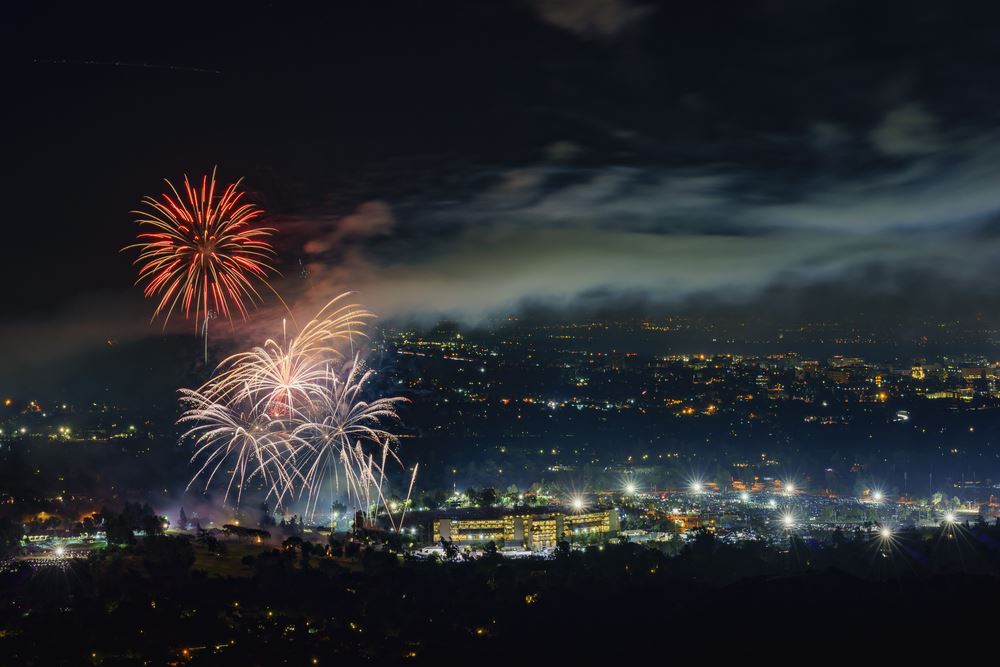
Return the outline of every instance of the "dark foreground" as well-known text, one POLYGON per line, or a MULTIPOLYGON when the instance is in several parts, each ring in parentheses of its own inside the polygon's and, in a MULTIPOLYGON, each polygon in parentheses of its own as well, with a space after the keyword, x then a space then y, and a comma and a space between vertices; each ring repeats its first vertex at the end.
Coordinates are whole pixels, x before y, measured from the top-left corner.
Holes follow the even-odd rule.
POLYGON ((793 540, 785 553, 762 545, 726 546, 703 534, 674 558, 647 547, 611 544, 581 552, 562 549, 555 559, 512 560, 492 555, 473 561, 439 562, 416 561, 388 552, 362 548, 355 558, 337 558, 326 546, 292 543, 251 556, 232 556, 234 574, 211 575, 199 567, 204 546, 184 537, 153 537, 131 547, 48 568, 10 567, 0 577, 0 665, 311 665, 408 663, 459 664, 524 664, 601 657, 675 656, 699 653, 709 659, 781 657, 783 647, 812 639, 834 649, 881 643, 885 648, 992 638, 1000 616, 1000 527, 954 526, 923 534, 898 535, 888 542, 867 534, 837 538, 823 544, 793 540))

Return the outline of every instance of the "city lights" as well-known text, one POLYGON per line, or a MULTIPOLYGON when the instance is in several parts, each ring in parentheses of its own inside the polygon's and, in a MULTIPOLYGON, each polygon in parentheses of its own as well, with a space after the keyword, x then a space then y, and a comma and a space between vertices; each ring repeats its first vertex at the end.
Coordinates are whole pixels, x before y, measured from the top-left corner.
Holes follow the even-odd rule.
POLYGON ((1000 581, 1000 143, 1000 5, 979 0, 970 11, 941 3, 674 3, 634 0, 520 0, 516 2, 287 3, 231 8, 222 3, 143 3, 127 14, 107 3, 20 3, 5 39, 19 55, 6 66, 8 187, 0 337, 0 601, 0 665, 307 665, 502 662, 548 667, 681 660, 689 647, 703 661, 815 661, 812 645, 832 660, 887 662, 911 646, 945 645, 955 656, 997 634, 1000 581))

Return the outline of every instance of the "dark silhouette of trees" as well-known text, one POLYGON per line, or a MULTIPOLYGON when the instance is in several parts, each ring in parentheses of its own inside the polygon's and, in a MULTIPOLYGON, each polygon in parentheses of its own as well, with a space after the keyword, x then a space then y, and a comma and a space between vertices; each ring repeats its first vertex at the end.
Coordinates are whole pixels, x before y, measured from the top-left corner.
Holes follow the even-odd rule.
POLYGON ((16 550, 19 546, 23 535, 23 528, 20 522, 6 516, 0 518, 0 555, 5 555, 16 550))

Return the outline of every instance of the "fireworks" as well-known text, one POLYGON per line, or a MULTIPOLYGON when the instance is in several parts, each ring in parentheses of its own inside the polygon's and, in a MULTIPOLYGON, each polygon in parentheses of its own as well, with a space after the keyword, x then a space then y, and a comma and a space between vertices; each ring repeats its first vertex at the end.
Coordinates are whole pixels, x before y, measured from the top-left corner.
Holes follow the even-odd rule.
POLYGON ((341 349, 360 335, 371 314, 353 305, 341 305, 342 295, 328 304, 300 333, 280 343, 271 338, 263 346, 229 357, 220 364, 218 374, 197 390, 182 390, 182 402, 186 409, 179 422, 190 426, 184 437, 196 443, 192 461, 201 462, 193 481, 203 477, 207 489, 221 470, 227 475, 226 498, 234 491, 238 501, 246 484, 257 478, 278 502, 305 498, 308 515, 314 515, 321 492, 344 490, 369 517, 381 507, 389 509, 382 488, 392 465, 402 465, 396 452, 398 437, 385 426, 398 420, 395 407, 403 398, 364 399, 364 389, 374 372, 363 369, 358 355, 347 357, 341 349))
POLYGON ((263 212, 252 204, 244 201, 239 181, 226 187, 218 197, 214 168, 211 177, 203 176, 200 187, 193 186, 185 175, 182 195, 168 179, 169 193, 142 199, 145 210, 133 211, 140 227, 151 230, 138 234, 138 242, 124 249, 138 248, 140 252, 135 262, 140 266, 137 284, 145 283, 143 296, 160 298, 152 319, 164 313, 164 327, 178 305, 186 318, 194 316, 196 328, 214 311, 231 320, 234 314, 247 318, 247 304, 261 299, 253 281, 259 281, 265 285, 268 273, 275 271, 269 264, 275 254, 267 239, 274 230, 254 225, 263 212))
POLYGON ((293 471, 287 464, 289 456, 293 454, 297 443, 284 422, 240 405, 215 402, 199 391, 183 389, 181 401, 187 408, 178 423, 192 425, 184 436, 195 442, 195 450, 192 460, 204 459, 193 480, 204 475, 208 487, 223 464, 229 465, 226 495, 227 500, 236 486, 236 498, 239 503, 245 484, 259 476, 269 491, 269 495, 275 495, 280 501, 294 484, 293 471))
POLYGON ((359 372, 358 358, 354 358, 343 380, 333 373, 329 374, 322 402, 313 402, 308 406, 313 418, 301 423, 294 435, 308 444, 300 450, 299 467, 309 498, 308 507, 314 512, 319 490, 324 486, 323 481, 331 478, 339 485, 338 470, 343 468, 345 485, 349 496, 353 494, 365 507, 386 503, 380 491, 386 472, 387 458, 400 463, 393 449, 398 442, 397 436, 383 428, 381 423, 396 421, 395 404, 403 399, 397 398, 381 398, 368 402, 360 398, 361 391, 371 376, 373 371, 359 372), (363 442, 372 444, 377 452, 372 452, 361 446, 363 442))
POLYGON ((290 342, 285 335, 281 343, 269 338, 262 346, 228 357, 219 366, 219 374, 204 388, 215 401, 232 402, 247 401, 255 412, 269 412, 273 418, 306 416, 298 408, 311 406, 317 402, 322 403, 327 396, 331 365, 341 364, 343 357, 338 345, 363 335, 363 327, 373 317, 370 313, 354 305, 339 305, 345 294, 328 303, 290 342))

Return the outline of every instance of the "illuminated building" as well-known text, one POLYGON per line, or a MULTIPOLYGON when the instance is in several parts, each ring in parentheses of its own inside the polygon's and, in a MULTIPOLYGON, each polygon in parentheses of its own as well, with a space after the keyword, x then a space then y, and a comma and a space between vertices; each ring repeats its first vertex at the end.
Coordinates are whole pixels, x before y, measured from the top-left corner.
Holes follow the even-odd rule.
POLYGON ((481 545, 491 541, 498 546, 532 550, 553 549, 559 541, 581 539, 591 536, 609 537, 618 533, 620 526, 617 511, 608 509, 569 513, 558 507, 544 507, 532 508, 522 507, 513 509, 495 508, 480 508, 425 512, 415 512, 407 515, 407 523, 422 524, 426 535, 431 536, 434 544, 443 540, 452 542, 457 546, 481 545))

